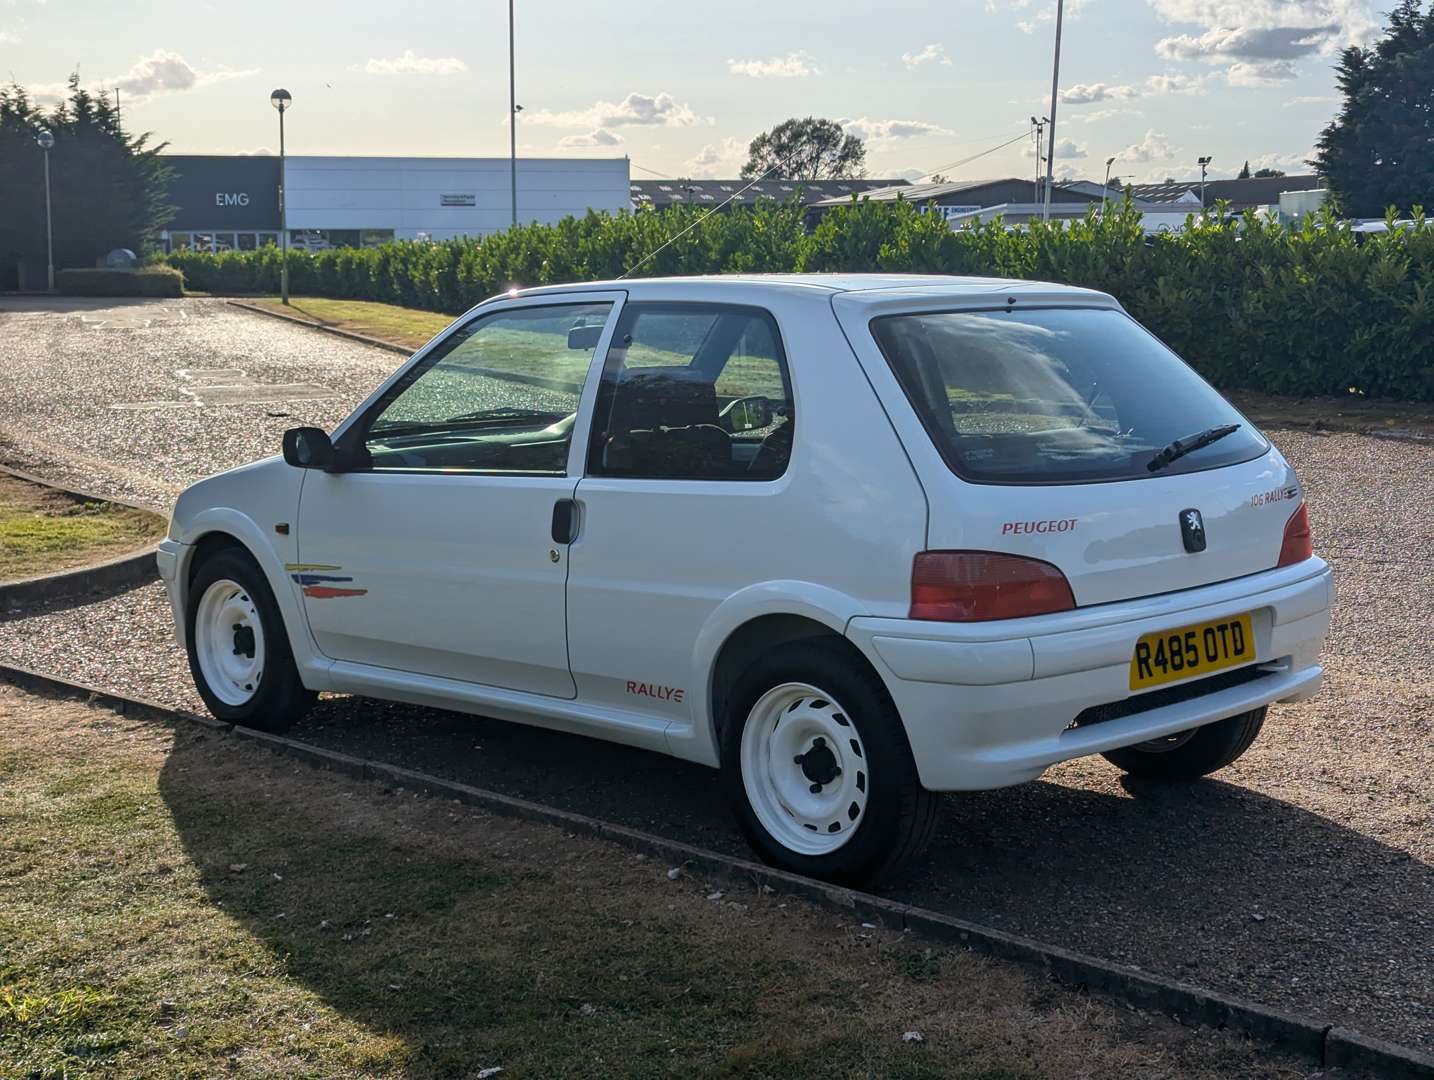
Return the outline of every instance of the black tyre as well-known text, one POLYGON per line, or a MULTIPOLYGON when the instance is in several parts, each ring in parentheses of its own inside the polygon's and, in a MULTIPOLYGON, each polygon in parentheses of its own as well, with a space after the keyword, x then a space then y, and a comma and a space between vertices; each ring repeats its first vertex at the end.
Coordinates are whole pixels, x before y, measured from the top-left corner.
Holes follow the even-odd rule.
POLYGON ((922 787, 900 716, 879 677, 846 643, 819 639, 786 645, 750 665, 727 694, 722 729, 722 779, 742 832, 762 860, 781 869, 848 885, 868 885, 893 874, 920 856, 933 831, 939 799, 922 787))
POLYGON ((1160 780, 1186 780, 1201 777, 1229 765, 1247 750, 1261 731, 1268 710, 1263 707, 1169 737, 1106 752, 1102 755, 1110 762, 1131 775, 1160 780))
POLYGON ((186 619, 189 667, 200 695, 210 712, 221 720, 273 733, 288 728, 309 709, 317 696, 300 681, 278 605, 263 573, 246 551, 227 547, 206 558, 197 569, 188 596, 186 619))

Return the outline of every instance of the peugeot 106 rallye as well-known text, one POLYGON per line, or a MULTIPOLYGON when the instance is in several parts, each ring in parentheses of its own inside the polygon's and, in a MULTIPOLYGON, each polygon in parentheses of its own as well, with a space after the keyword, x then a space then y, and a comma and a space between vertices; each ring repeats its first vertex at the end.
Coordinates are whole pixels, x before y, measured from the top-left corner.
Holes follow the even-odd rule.
POLYGON ((1252 745, 1271 704, 1314 694, 1333 590, 1330 568, 1315 555, 1300 486, 1290 466, 1259 431, 1107 294, 1034 282, 914 276, 814 276, 634 280, 518 290, 475 307, 422 349, 333 432, 300 427, 285 434, 283 454, 203 480, 181 495, 158 560, 200 695, 218 718, 272 731, 289 725, 325 690, 431 705, 610 739, 720 768, 740 827, 763 860, 792 871, 849 883, 872 882, 916 858, 932 831, 938 792, 1016 785, 1067 759, 1096 753, 1133 775, 1180 781, 1222 769, 1252 745))

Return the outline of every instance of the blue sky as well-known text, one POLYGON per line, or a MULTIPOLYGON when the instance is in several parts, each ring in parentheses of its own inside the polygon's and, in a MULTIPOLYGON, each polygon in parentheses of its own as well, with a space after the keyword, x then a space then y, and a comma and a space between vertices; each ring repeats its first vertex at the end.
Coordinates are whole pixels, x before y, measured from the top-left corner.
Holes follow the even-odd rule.
MULTIPOLYGON (((635 176, 734 176, 754 134, 789 116, 813 114, 839 120, 868 139, 868 174, 915 177, 1021 135, 1031 115, 1048 112, 1054 0, 825 1, 819 5, 730 0, 722 6, 517 1, 519 153, 532 156, 629 156, 635 176)), ((0 72, 42 95, 55 92, 76 67, 86 85, 120 86, 127 126, 152 131, 176 152, 265 152, 277 148, 276 119, 267 94, 281 84, 295 95, 287 131, 292 154, 506 155, 507 35, 505 0, 411 0, 406 4, 324 0, 242 5, 190 0, 0 0, 0 72)), ((1068 0, 1058 116, 1058 170, 1099 179, 1113 154, 1116 174, 1143 180, 1193 176, 1197 155, 1213 155, 1212 175, 1231 175, 1245 160, 1295 171, 1335 109, 1332 65, 1341 46, 1377 35, 1380 18, 1365 0, 1068 0)), ((962 178, 1031 174, 1029 142, 1022 141, 946 173, 962 178)))

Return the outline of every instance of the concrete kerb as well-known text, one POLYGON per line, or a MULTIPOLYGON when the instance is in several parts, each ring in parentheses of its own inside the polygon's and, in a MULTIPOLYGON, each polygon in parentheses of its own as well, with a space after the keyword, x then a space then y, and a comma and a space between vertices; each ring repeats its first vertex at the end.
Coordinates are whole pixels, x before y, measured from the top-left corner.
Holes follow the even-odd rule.
POLYGON ((790 874, 759 864, 586 816, 388 764, 370 761, 147 701, 116 694, 0 663, 0 681, 48 695, 82 699, 124 714, 197 724, 210 731, 239 737, 320 768, 404 790, 449 798, 496 814, 558 827, 569 833, 603 839, 717 881, 805 899, 831 911, 930 940, 965 948, 1041 971, 1054 981, 1137 1009, 1168 1016, 1180 1023, 1225 1029, 1325 1066, 1366 1072, 1391 1080, 1434 1080, 1434 1055, 1363 1035, 1345 1028, 1273 1009, 922 908, 790 874))
POLYGON ((242 310, 282 320, 328 333, 374 347, 405 356, 411 356, 416 350, 385 340, 317 322, 303 317, 270 309, 240 300, 230 299, 225 303, 242 310))
MULTIPOLYGON (((12 608, 93 593, 115 592, 125 587, 158 579, 158 569, 155 560, 156 544, 136 552, 92 565, 0 584, 0 621, 4 621, 6 611, 12 608)), ((22 471, 0 465, 0 474, 43 487, 79 502, 104 502, 163 515, 162 509, 136 501, 70 488, 22 471)))

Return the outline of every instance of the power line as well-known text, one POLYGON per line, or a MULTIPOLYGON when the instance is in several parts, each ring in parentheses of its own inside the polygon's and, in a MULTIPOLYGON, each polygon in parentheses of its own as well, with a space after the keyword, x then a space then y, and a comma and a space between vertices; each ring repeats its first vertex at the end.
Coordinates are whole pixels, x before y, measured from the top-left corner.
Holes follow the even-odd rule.
POLYGON ((921 174, 923 176, 928 176, 943 172, 949 169, 956 169, 1029 137, 1029 131, 1023 130, 1021 134, 1001 143, 957 161, 946 164, 921 174))
POLYGON ((629 159, 629 163, 630 167, 652 175, 659 178, 671 180, 676 178, 642 166, 629 159))

